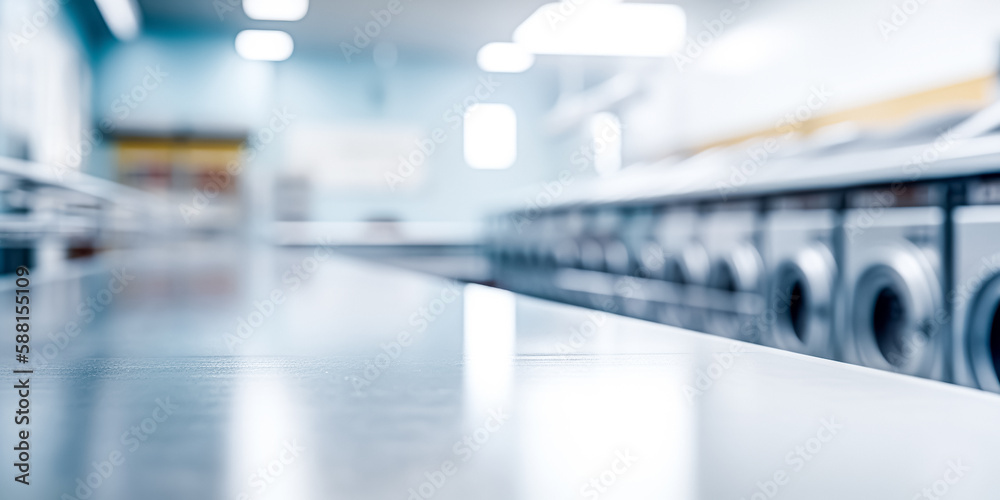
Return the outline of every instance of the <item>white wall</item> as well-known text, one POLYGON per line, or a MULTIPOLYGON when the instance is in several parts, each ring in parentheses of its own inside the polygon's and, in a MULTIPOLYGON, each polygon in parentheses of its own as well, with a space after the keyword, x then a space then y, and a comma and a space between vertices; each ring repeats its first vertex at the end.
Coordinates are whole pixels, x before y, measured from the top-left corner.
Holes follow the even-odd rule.
POLYGON ((68 157, 73 168, 80 164, 71 160, 80 146, 80 134, 89 112, 90 72, 86 53, 67 7, 58 1, 0 0, 0 155, 20 157, 47 163, 66 163, 68 157))
POLYGON ((711 40, 701 56, 679 70, 674 60, 666 60, 661 74, 649 83, 652 93, 626 111, 634 160, 665 151, 703 143, 773 126, 777 118, 803 104, 813 86, 825 86, 834 96, 819 112, 823 114, 995 73, 1000 45, 1000 3, 983 0, 831 0, 800 2, 785 0, 724 0, 705 5, 699 12, 689 12, 689 37, 711 40), (726 25, 719 36, 701 33, 709 30, 704 23, 720 19, 723 9, 729 9, 735 21, 726 25), (900 25, 893 24, 894 6, 905 7, 913 14, 895 16, 900 25))

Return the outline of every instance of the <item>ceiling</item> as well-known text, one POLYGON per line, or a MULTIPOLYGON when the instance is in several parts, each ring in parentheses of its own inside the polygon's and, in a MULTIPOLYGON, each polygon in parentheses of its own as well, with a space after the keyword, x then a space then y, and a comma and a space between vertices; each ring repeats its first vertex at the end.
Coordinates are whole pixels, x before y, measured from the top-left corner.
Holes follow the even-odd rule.
MULTIPOLYGON (((238 0, 137 0, 143 15, 144 29, 151 31, 199 32, 234 36, 241 29, 281 29, 291 33, 298 49, 340 51, 341 42, 349 43, 356 37, 356 31, 372 20, 371 11, 385 9, 390 0, 345 1, 341 0, 311 0, 308 14, 303 20, 292 22, 254 21, 245 15, 238 0)), ((425 55, 448 57, 472 62, 478 49, 488 42, 509 41, 515 28, 540 6, 554 0, 400 0, 404 8, 379 34, 377 40, 396 44, 402 52, 418 52, 425 55)), ((736 0, 648 0, 658 3, 680 4, 688 14, 689 26, 699 26, 702 20, 714 19, 723 8, 732 8, 736 0)), ((566 0, 579 3, 598 0, 566 0)))
MULTIPOLYGON (((146 30, 206 32, 229 35, 248 28, 286 30, 292 35, 298 48, 340 51, 340 43, 354 40, 357 30, 373 20, 371 11, 384 10, 390 0, 347 1, 311 0, 308 14, 300 21, 291 22, 255 21, 246 16, 237 0, 138 0, 146 30)), ((502 2, 475 0, 401 0, 403 8, 378 35, 377 41, 394 43, 404 50, 464 59, 472 57, 481 46, 491 41, 509 41, 514 29, 546 0, 506 0, 502 2)))

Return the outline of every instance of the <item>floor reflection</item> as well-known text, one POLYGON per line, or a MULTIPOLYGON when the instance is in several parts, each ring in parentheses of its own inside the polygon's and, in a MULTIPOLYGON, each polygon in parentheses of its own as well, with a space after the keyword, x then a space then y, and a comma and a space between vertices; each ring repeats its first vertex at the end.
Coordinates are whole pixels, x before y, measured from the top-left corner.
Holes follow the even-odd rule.
MULTIPOLYGON (((56 346, 32 377, 33 497, 90 500, 283 498, 520 499, 620 498, 737 499, 774 491, 786 498, 912 497, 937 480, 955 459, 973 467, 948 498, 984 498, 999 485, 986 471, 1000 465, 1000 436, 989 422, 1000 416, 1000 398, 990 394, 835 363, 515 295, 502 290, 447 281, 343 258, 326 260, 233 352, 223 337, 263 297, 282 284, 283 273, 310 254, 291 249, 249 258, 110 263, 101 270, 38 286, 34 293, 49 312, 34 323, 36 346, 56 346), (136 279, 85 322, 76 307, 106 287, 112 271, 124 264, 136 269, 136 279), (58 336, 70 321, 81 326, 77 336, 58 336), (185 276, 215 276, 195 286, 185 276)), ((10 450, 13 423, 0 419, 0 444, 10 450)), ((0 498, 16 498, 25 492, 0 481, 0 498)), ((10 311, 0 307, 0 323, 12 320, 10 311)), ((12 339, 2 337, 0 349, 11 349, 12 339)), ((9 390, 0 401, 9 408, 9 390)))

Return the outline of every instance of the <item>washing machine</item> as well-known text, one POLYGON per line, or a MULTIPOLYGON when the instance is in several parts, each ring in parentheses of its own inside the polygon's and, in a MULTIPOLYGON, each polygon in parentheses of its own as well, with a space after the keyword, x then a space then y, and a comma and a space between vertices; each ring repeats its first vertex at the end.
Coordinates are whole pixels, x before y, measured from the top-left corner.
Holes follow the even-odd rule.
POLYGON ((556 209, 543 214, 544 223, 538 224, 537 233, 532 238, 537 246, 539 255, 544 255, 545 264, 534 268, 520 278, 521 283, 536 283, 537 295, 555 300, 587 307, 608 309, 607 303, 611 294, 607 276, 606 255, 616 255, 616 251, 624 251, 624 245, 615 239, 615 232, 619 218, 611 206, 575 206, 556 209), (615 243, 621 247, 616 249, 615 243))
POLYGON ((581 242, 581 267, 588 270, 623 275, 629 274, 631 269, 631 259, 623 239, 622 232, 625 227, 626 218, 624 208, 614 205, 605 205, 588 209, 585 213, 585 226, 583 231, 584 235, 581 242))
POLYGON ((513 230, 509 214, 490 216, 486 223, 486 243, 485 254, 490 260, 494 268, 495 273, 502 273, 512 255, 512 241, 516 234, 513 230))
POLYGON ((527 212, 521 211, 493 220, 491 226, 491 241, 494 266, 494 279, 501 286, 527 294, 545 296, 552 294, 551 277, 555 264, 552 254, 550 236, 558 234, 552 231, 553 227, 566 227, 557 220, 557 214, 550 212, 527 212))
POLYGON ((580 267, 581 257, 580 243, 583 236, 585 221, 582 210, 567 208, 546 213, 547 224, 544 226, 545 238, 549 260, 555 268, 573 268, 580 267))
MULTIPOLYGON (((623 219, 620 234, 621 240, 625 247, 629 262, 629 267, 624 274, 645 278, 651 277, 651 272, 646 266, 647 261, 656 265, 662 266, 658 259, 654 261, 643 253, 649 251, 653 242, 653 230, 657 221, 658 213, 654 206, 646 205, 639 206, 628 206, 622 208, 623 219)), ((662 250, 658 250, 657 256, 662 256, 662 250)))
POLYGON ((515 222, 521 214, 511 213, 489 218, 488 226, 488 242, 487 253, 491 262, 494 281, 502 286, 511 287, 517 285, 517 278, 522 262, 523 236, 518 232, 515 222))
POLYGON ((497 248, 493 251, 505 271, 528 263, 529 257, 529 251, 527 243, 530 237, 530 229, 534 221, 522 212, 515 212, 504 216, 495 218, 493 222, 493 244, 497 248))
POLYGON ((680 285, 691 285, 702 286, 707 285, 709 270, 709 259, 701 239, 702 213, 696 205, 673 205, 659 208, 653 227, 652 236, 642 252, 642 264, 649 276, 680 285))
POLYGON ((1000 392, 998 373, 1000 366, 1000 179, 984 179, 968 182, 966 193, 967 204, 953 208, 954 243, 953 260, 954 286, 952 292, 945 297, 953 307, 953 362, 954 382, 995 392, 1000 392))
MULTIPOLYGON (((619 312, 618 300, 615 295, 616 273, 627 274, 629 266, 629 257, 625 245, 620 236, 623 220, 621 208, 613 205, 594 205, 574 208, 553 219, 553 225, 545 230, 545 236, 550 245, 553 261, 559 264, 551 278, 553 292, 547 296, 554 299, 582 306, 614 312, 619 312)), ((541 273, 525 279, 542 279, 541 273)))
POLYGON ((836 194, 819 193, 814 194, 779 197, 769 201, 761 236, 762 257, 767 278, 766 290, 767 310, 756 319, 764 343, 782 349, 832 359, 837 357, 834 333, 840 330, 837 321, 838 248, 836 235, 839 227, 839 210, 841 197, 836 194))
POLYGON ((705 323, 704 297, 700 293, 708 283, 710 266, 710 260, 701 239, 702 219, 701 210, 696 204, 658 207, 650 239, 644 246, 641 259, 644 272, 649 278, 659 281, 661 285, 649 294, 655 303, 655 320, 663 323, 695 330, 703 330, 705 323))
MULTIPOLYGON (((617 279, 614 288, 617 299, 618 309, 621 314, 648 320, 656 320, 656 304, 655 299, 660 293, 660 285, 647 265, 648 264, 662 268, 662 249, 653 242, 653 231, 658 215, 656 208, 647 204, 639 206, 626 206, 622 208, 622 221, 619 233, 620 240, 624 245, 628 261, 627 268, 615 271, 622 276, 617 279), (655 251, 653 255, 644 254, 650 251, 655 251)), ((614 269, 613 263, 608 261, 609 269, 614 269)))
POLYGON ((765 311, 764 294, 765 274, 762 260, 758 248, 758 239, 761 213, 760 200, 715 204, 705 213, 702 235, 705 250, 710 263, 707 287, 702 293, 706 314, 705 331, 719 335, 740 340, 760 342, 762 333, 756 320, 765 311))
POLYGON ((844 360, 852 363, 929 378, 946 379, 950 326, 949 311, 944 300, 945 290, 944 260, 946 240, 946 211, 943 207, 947 193, 946 185, 938 184, 898 184, 858 190, 848 194, 842 232, 844 244, 845 307, 843 346, 844 360))

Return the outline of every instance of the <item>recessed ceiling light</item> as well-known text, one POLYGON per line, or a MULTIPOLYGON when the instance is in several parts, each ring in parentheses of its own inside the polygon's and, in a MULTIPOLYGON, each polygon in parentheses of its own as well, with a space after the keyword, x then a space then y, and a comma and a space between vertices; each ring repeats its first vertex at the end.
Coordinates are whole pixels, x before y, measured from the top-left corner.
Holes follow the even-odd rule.
POLYGON ((609 3, 592 1, 588 3, 565 2, 545 4, 537 10, 515 30, 513 40, 533 53, 541 54, 613 56, 638 57, 666 57, 683 45, 686 21, 683 9, 676 5, 633 3, 609 3))
POLYGON ((309 5, 309 0, 243 0, 243 9, 247 16, 255 20, 286 21, 294 21, 301 20, 307 13, 309 5))
POLYGON ((510 43, 495 42, 484 45, 477 54, 477 63, 483 71, 491 72, 520 73, 530 68, 534 62, 534 55, 518 44, 510 43))
POLYGON ((250 60, 281 61, 287 59, 293 52, 294 44, 290 35, 286 32, 274 30, 244 30, 237 34, 235 42, 236 49, 240 56, 250 60))
POLYGON ((138 35, 140 22, 139 17, 139 9, 134 0, 96 0, 96 4, 103 19, 112 33, 117 39, 125 41, 133 39, 138 35))

